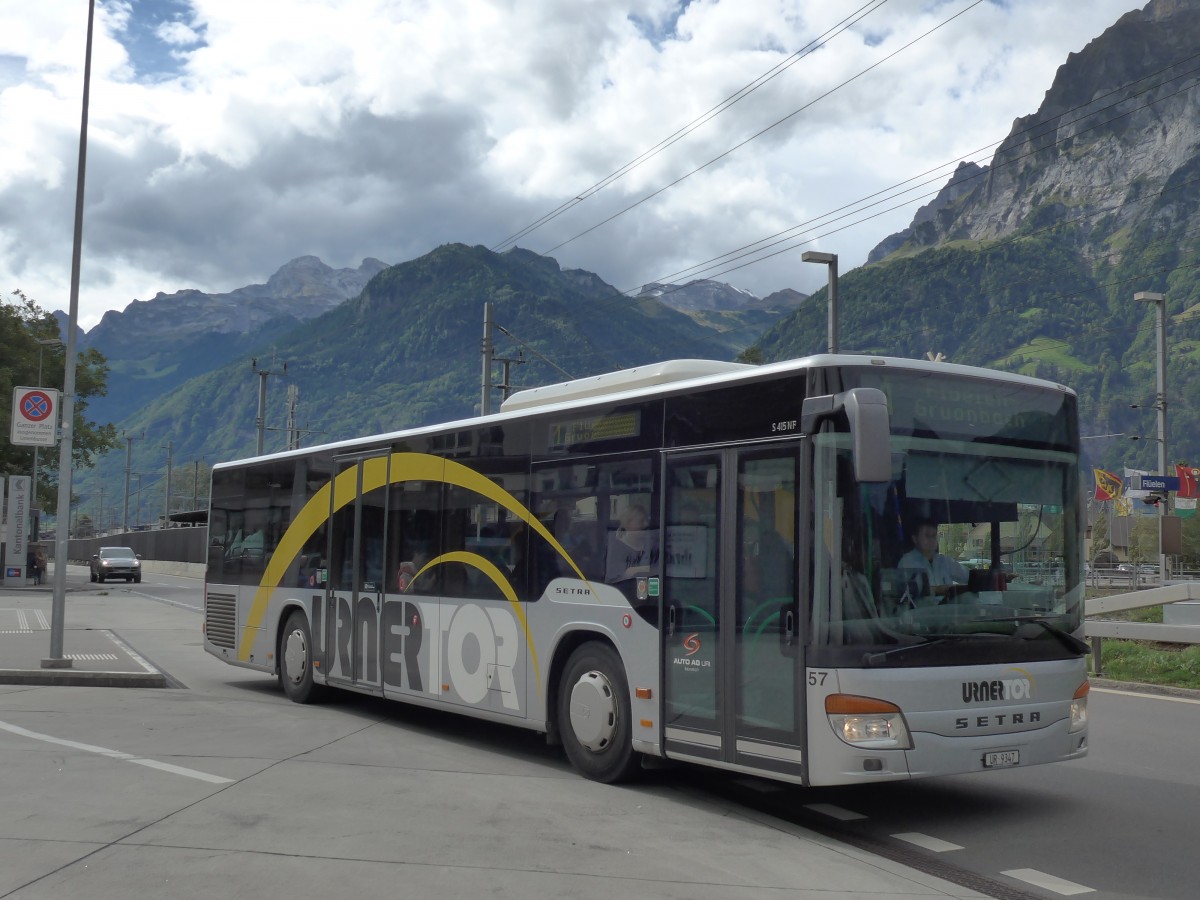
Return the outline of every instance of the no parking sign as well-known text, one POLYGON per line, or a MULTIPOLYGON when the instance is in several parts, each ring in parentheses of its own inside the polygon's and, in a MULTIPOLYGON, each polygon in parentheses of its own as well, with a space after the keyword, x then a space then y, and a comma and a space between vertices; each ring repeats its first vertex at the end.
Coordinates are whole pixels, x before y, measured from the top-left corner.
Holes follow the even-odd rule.
POLYGON ((15 445, 40 446, 52 446, 56 443, 59 394, 57 390, 38 387, 15 387, 11 420, 11 442, 15 445))

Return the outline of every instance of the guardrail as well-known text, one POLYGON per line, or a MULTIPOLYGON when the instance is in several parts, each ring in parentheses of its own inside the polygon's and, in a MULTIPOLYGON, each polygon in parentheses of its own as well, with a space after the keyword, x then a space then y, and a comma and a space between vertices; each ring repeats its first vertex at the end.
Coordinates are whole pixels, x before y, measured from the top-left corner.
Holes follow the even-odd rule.
POLYGON ((1200 601, 1200 582, 1189 581, 1087 600, 1085 606, 1085 634, 1092 642, 1093 674, 1102 676, 1101 638, 1112 638, 1195 644, 1200 643, 1200 616, 1197 624, 1183 623, 1144 623, 1109 620, 1093 620, 1092 616, 1188 601, 1200 601))

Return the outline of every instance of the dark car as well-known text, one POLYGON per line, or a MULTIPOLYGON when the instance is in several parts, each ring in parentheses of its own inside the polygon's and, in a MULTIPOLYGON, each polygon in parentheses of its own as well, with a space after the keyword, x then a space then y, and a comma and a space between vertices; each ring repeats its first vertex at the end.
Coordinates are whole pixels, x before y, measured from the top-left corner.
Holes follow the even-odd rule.
POLYGON ((103 582, 110 577, 123 577, 128 582, 141 582, 141 560, 130 547, 101 547, 98 553, 92 556, 89 564, 91 582, 103 582))

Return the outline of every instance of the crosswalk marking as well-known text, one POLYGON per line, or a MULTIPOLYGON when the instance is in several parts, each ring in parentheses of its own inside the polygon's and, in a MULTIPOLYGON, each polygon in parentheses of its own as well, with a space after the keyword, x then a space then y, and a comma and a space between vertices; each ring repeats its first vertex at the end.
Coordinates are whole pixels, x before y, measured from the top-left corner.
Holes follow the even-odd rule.
POLYGON ((893 838, 904 841, 934 852, 945 852, 964 849, 961 845, 954 844, 929 835, 913 832, 911 833, 900 833, 892 835, 893 838))
POLYGON ((1094 889, 1032 869, 1027 868, 1004 871, 1001 874, 1065 896, 1094 892, 1094 889))

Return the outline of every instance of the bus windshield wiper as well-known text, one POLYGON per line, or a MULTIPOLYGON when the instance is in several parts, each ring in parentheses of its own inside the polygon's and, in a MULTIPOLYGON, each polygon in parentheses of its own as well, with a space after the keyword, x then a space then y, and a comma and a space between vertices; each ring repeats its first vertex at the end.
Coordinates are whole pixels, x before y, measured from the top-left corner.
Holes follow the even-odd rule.
POLYGON ((907 644, 884 651, 863 654, 863 663, 867 666, 875 666, 895 654, 918 648, 922 649, 943 643, 981 638, 988 639, 1003 636, 985 633, 944 633, 931 636, 917 643, 907 644))
POLYGON ((989 618, 980 619, 979 621, 994 622, 1013 622, 1019 626, 1026 623, 1038 625, 1053 636, 1068 649, 1081 654, 1089 653, 1091 649, 1088 643, 1055 625, 1045 616, 1008 616, 1007 617, 989 618))

